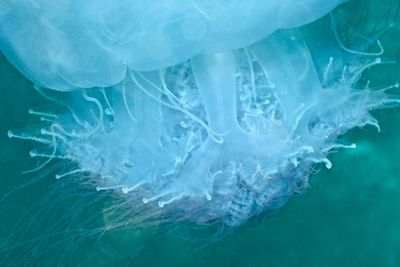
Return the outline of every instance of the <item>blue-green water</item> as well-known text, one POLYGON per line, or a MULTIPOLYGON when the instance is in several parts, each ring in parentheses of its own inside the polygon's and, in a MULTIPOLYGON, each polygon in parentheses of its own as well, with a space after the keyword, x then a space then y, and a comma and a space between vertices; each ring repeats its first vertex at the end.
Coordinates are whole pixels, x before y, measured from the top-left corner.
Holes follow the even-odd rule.
MULTIPOLYGON (((70 207, 78 209, 79 193, 63 200, 48 197, 47 193, 57 181, 50 175, 44 175, 36 184, 26 184, 36 176, 19 174, 24 170, 31 168, 34 164, 27 154, 34 144, 7 139, 8 129, 17 129, 39 124, 26 113, 29 108, 48 104, 32 88, 32 84, 19 74, 2 56, 0 62, 0 145, 0 234, 0 260, 4 265, 53 266, 57 263, 62 266, 126 266, 340 266, 400 266, 400 108, 373 112, 380 122, 382 131, 378 132, 373 128, 355 129, 344 138, 357 144, 357 149, 340 151, 332 156, 333 168, 329 170, 324 169, 310 179, 311 188, 305 195, 292 198, 285 207, 268 219, 249 222, 233 233, 217 242, 202 247, 199 243, 184 239, 173 228, 155 227, 148 229, 124 229, 109 231, 95 238, 87 234, 83 240, 67 241, 58 244, 56 238, 49 238, 36 247, 23 243, 47 233, 47 229, 56 229, 57 225, 51 225, 55 216, 64 216, 77 224, 66 226, 65 231, 71 230, 85 232, 86 225, 80 225, 79 220, 69 218, 70 207), (17 258, 19 254, 2 253, 2 249, 11 247, 17 243, 21 245, 14 249, 30 249, 24 254, 27 259, 17 258), (27 211, 39 199, 47 200, 34 208, 41 209, 27 211), (22 230, 13 228, 18 220, 24 226, 22 230), (28 211, 28 217, 22 217, 28 211), (27 185, 15 190, 20 185, 27 185), (32 217, 39 213, 40 217, 32 217), (39 259, 32 263, 31 259, 39 259)), ((400 29, 397 20, 394 28, 389 29, 382 39, 386 49, 385 56, 391 59, 400 60, 400 29)), ((400 79, 400 68, 398 64, 375 69, 369 76, 376 84, 389 84, 400 79)), ((394 1, 382 1, 380 6, 377 0, 364 2, 369 11, 364 13, 369 18, 368 22, 381 19, 386 9, 394 1)), ((83 217, 93 217, 95 225, 103 223, 101 212, 108 200, 97 201, 93 207, 80 210, 77 214, 83 217)), ((368 27, 365 21, 360 21, 358 28, 368 27)), ((81 190, 82 197, 87 191, 81 190)))

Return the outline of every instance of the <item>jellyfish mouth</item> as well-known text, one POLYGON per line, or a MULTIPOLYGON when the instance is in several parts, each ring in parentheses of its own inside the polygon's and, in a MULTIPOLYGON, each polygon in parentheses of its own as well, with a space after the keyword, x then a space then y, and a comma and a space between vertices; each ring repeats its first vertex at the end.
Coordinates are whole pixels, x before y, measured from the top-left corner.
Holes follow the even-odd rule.
POLYGON ((48 111, 30 110, 31 114, 39 116, 46 126, 33 133, 9 132, 9 136, 39 142, 45 147, 31 152, 31 156, 42 160, 34 171, 39 170, 53 160, 63 160, 75 165, 66 164, 56 177, 60 179, 67 176, 88 173, 92 176, 98 190, 109 190, 122 198, 141 200, 131 207, 138 210, 144 204, 160 210, 160 214, 167 215, 177 220, 200 222, 219 220, 231 225, 239 225, 251 216, 276 210, 284 204, 291 195, 303 192, 307 188, 311 169, 320 162, 329 168, 333 165, 327 158, 328 153, 338 148, 354 148, 355 144, 345 145, 336 139, 351 128, 379 124, 368 112, 376 108, 398 105, 399 100, 386 94, 386 90, 399 85, 374 91, 354 89, 354 84, 365 69, 383 63, 378 59, 338 67, 343 71, 332 71, 332 66, 341 61, 330 57, 326 59, 327 64, 321 75, 317 72, 306 44, 298 30, 278 31, 259 43, 236 51, 198 56, 187 62, 162 70, 150 72, 129 71, 123 82, 112 87, 87 89, 55 93, 36 87, 38 91, 48 99, 62 105, 65 112, 58 114, 48 111))

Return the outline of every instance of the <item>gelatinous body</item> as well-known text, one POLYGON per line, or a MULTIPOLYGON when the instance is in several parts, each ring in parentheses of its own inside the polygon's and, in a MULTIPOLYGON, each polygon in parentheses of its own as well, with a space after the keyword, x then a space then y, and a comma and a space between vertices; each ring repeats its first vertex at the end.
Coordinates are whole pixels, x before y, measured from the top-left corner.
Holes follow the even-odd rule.
POLYGON ((378 57, 384 52, 364 53, 347 49, 341 40, 332 16, 332 38, 323 39, 324 45, 314 45, 321 40, 316 36, 305 40, 299 29, 277 29, 301 25, 315 19, 343 1, 329 1, 329 5, 316 1, 301 1, 296 4, 272 0, 256 9, 257 0, 244 2, 230 1, 222 6, 222 1, 189 1, 178 5, 173 1, 162 1, 156 4, 133 1, 91 3, 78 5, 73 1, 60 6, 73 12, 66 17, 53 12, 54 4, 46 1, 26 1, 19 5, 11 4, 0 13, 0 47, 11 61, 33 81, 51 88, 35 87, 45 97, 64 109, 61 113, 50 110, 31 110, 32 115, 38 115, 45 125, 34 132, 9 132, 9 136, 38 142, 44 145, 30 153, 32 157, 40 159, 36 171, 43 169, 53 160, 62 160, 69 163, 59 170, 56 179, 89 174, 98 191, 109 190, 131 205, 132 211, 151 210, 157 212, 145 212, 138 221, 145 221, 155 216, 167 220, 203 223, 219 221, 236 227, 252 216, 273 211, 280 207, 294 194, 303 192, 307 187, 312 168, 321 163, 331 169, 328 153, 338 148, 355 148, 354 144, 344 145, 337 138, 352 128, 369 124, 377 126, 377 121, 369 114, 370 110, 398 104, 398 100, 382 90, 359 89, 356 85, 364 70, 385 63, 378 57), (38 36, 31 45, 22 44, 20 39, 29 27, 38 36), (9 25, 22 25, 19 32, 11 32, 9 25), (133 22, 122 25, 121 20, 132 16, 133 22), (33 23, 28 26, 21 22, 22 17, 33 23), (245 16, 235 24, 238 12, 245 16), (36 12, 27 11, 32 7, 36 12))

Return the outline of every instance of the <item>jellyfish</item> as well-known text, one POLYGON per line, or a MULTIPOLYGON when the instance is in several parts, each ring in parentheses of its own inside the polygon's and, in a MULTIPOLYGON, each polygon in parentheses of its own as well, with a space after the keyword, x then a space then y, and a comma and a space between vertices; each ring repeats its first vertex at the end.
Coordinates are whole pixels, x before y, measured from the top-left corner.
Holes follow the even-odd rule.
POLYGON ((10 62, 34 84, 34 89, 57 108, 33 108, 28 111, 42 122, 40 127, 23 131, 9 130, 8 137, 36 142, 38 147, 29 153, 38 165, 25 173, 40 172, 59 161, 56 177, 60 183, 67 179, 90 184, 95 192, 107 192, 123 202, 129 203, 132 216, 130 223, 144 223, 156 218, 168 222, 190 221, 199 225, 217 221, 228 227, 235 227, 260 214, 270 214, 284 205, 292 195, 302 193, 307 189, 310 176, 318 166, 333 167, 328 155, 332 152, 344 148, 354 149, 357 145, 344 143, 339 137, 353 128, 373 125, 379 129, 379 124, 369 111, 396 106, 400 100, 387 91, 399 87, 398 83, 379 89, 371 89, 368 82, 361 83, 363 72, 379 65, 393 63, 382 58, 384 50, 379 38, 381 33, 363 42, 358 49, 347 47, 340 33, 341 19, 331 13, 325 26, 331 33, 329 38, 323 38, 311 29, 300 27, 322 17, 347 0, 320 1, 225 1, 108 1, 22 1, 4 0, 0 7, 0 49, 10 62))

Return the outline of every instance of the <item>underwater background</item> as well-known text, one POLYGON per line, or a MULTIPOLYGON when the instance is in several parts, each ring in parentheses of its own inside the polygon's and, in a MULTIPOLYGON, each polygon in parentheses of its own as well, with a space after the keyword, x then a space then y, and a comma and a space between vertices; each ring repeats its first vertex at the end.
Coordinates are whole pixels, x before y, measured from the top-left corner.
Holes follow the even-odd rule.
MULTIPOLYGON (((293 198, 273 216, 251 220, 232 233, 214 242, 205 245, 201 240, 207 239, 212 229, 202 229, 189 239, 184 234, 182 228, 162 227, 111 230, 99 236, 90 235, 87 224, 80 225, 80 220, 70 212, 86 218, 93 218, 93 228, 107 221, 100 213, 109 201, 105 198, 98 199, 84 188, 80 193, 58 199, 45 197, 56 181, 52 172, 38 175, 21 175, 22 171, 32 168, 34 163, 28 155, 34 144, 8 139, 7 134, 8 129, 21 129, 38 123, 27 112, 29 108, 48 104, 32 87, 32 83, 24 78, 4 57, 0 57, 0 266, 26 265, 31 266, 187 266, 400 266, 400 108, 373 111, 380 124, 381 132, 370 126, 363 129, 354 129, 343 138, 358 145, 356 149, 341 150, 330 156, 334 168, 328 170, 323 168, 320 172, 312 176, 310 182, 311 188, 303 195, 293 198), (65 216, 67 221, 62 237, 66 242, 55 243, 61 236, 48 237, 41 241, 40 237, 50 233, 58 226, 51 225, 55 216, 65 216), (93 201, 93 205, 79 211, 80 196, 86 201, 93 201), (69 230, 75 240, 69 240, 66 236, 69 230), (39 246, 32 246, 32 240, 39 241, 39 246), (39 200, 44 198, 46 202, 34 205, 39 200), (30 179, 38 179, 35 183, 29 184, 30 179)), ((376 25, 394 23, 394 27, 389 28, 380 39, 386 51, 383 57, 400 62, 400 34, 399 3, 391 0, 375 1, 350 1, 340 11, 354 17, 351 26, 355 29, 367 32, 376 25)), ((372 83, 386 85, 400 81, 400 64, 377 67, 367 73, 372 83)), ((324 26, 319 34, 327 34, 324 26)), ((329 24, 329 18, 322 18, 329 24)))

